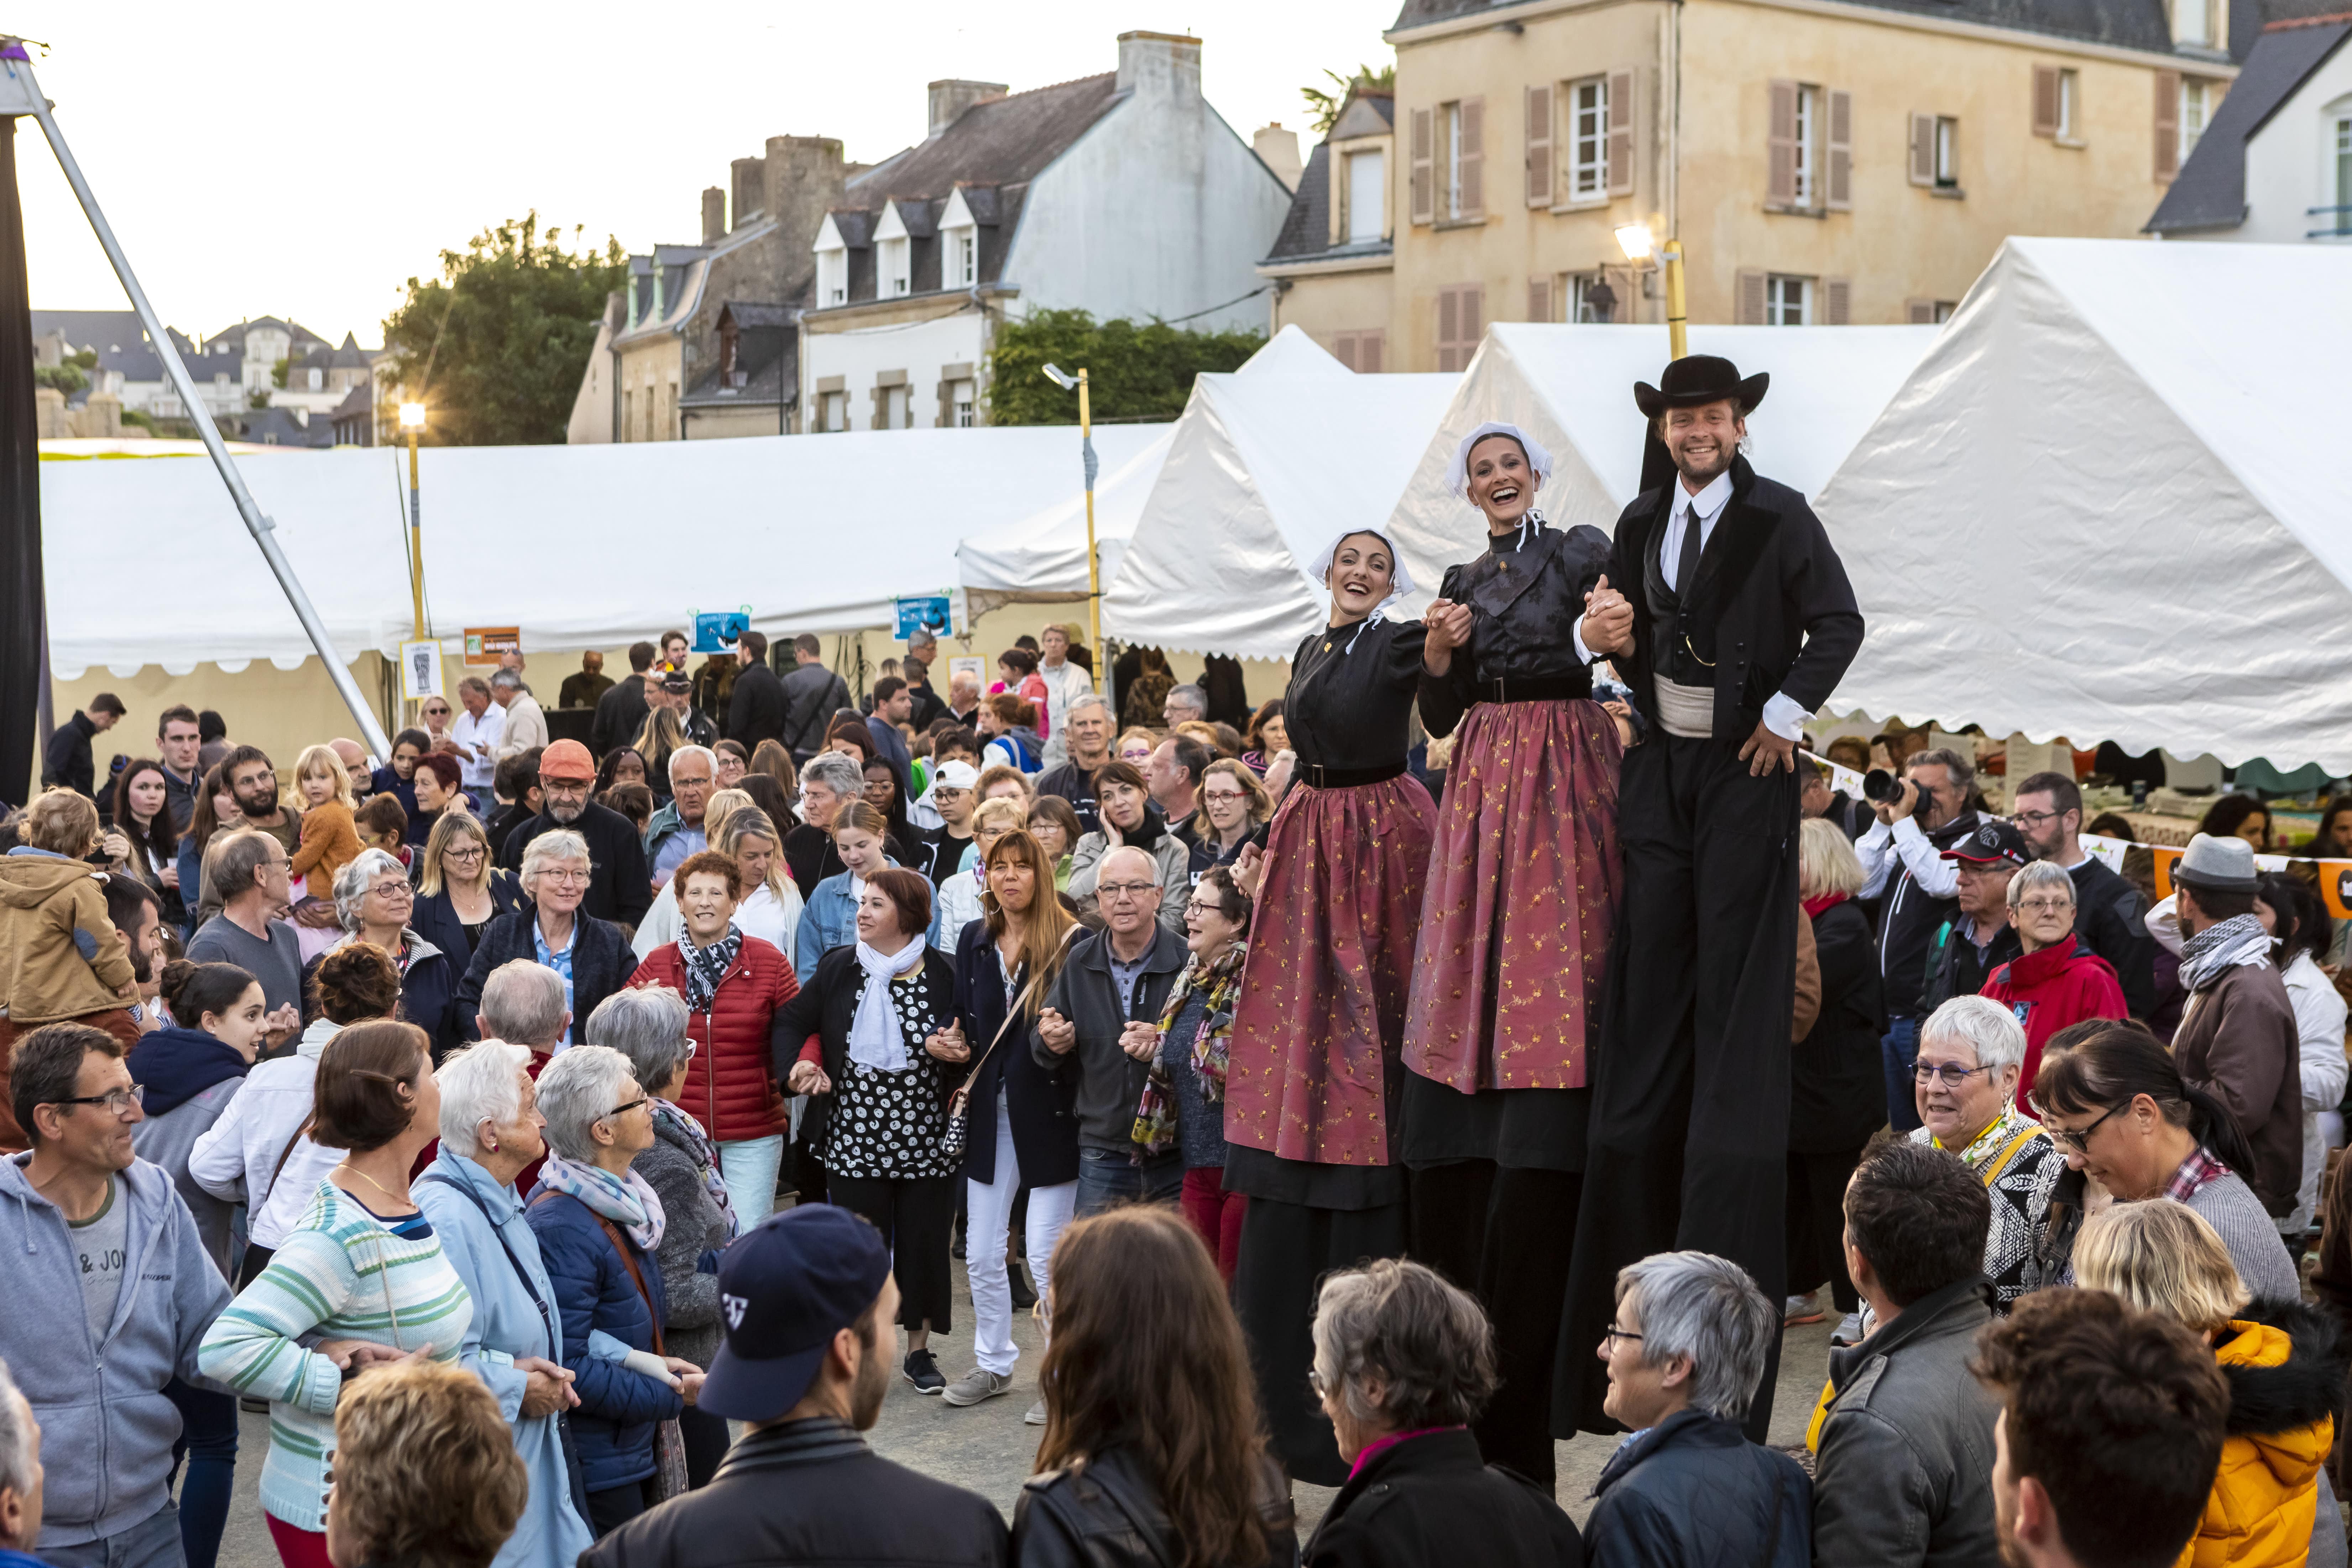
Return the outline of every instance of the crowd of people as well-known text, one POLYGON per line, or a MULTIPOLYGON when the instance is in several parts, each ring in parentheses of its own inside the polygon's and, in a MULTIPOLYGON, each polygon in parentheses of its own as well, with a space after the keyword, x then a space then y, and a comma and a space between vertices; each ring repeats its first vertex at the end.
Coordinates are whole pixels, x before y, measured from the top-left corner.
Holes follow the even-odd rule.
POLYGON ((166 709, 152 756, 117 758, 101 790, 91 746, 129 715, 102 695, 55 731, 39 796, 0 826, 0 1251, 17 1261, 0 1331, 0 1568, 215 1568, 233 1498, 241 1410, 268 1414, 259 1503, 286 1568, 593 1568, 776 1562, 1264 1564, 2343 1563, 2333 1464, 2352 1319, 2352 1184, 2326 1181, 2347 1079, 2340 932, 2305 881, 2257 868, 2268 816, 2220 804, 2157 897, 2090 854, 2076 778, 2036 773, 1988 811, 1969 755, 1902 740, 1888 799, 1839 795, 1806 732, 1864 635, 1836 554, 1801 496, 1755 474, 1740 447, 1768 380, 1701 356, 1642 386, 1646 487, 1614 531, 1550 526, 1532 507, 1551 457, 1514 426, 1472 431, 1451 476, 1486 536, 1412 619, 1412 575, 1378 529, 1345 532, 1314 563, 1331 600, 1277 698, 1250 707, 1229 660, 1182 684, 1156 648, 1102 672, 1074 628, 1055 626, 939 685, 926 632, 856 694, 814 637, 741 638, 693 670, 682 631, 635 644, 618 679, 592 654, 542 708, 521 654, 423 704, 381 760, 345 738, 300 748, 289 780, 212 715, 166 709), (1022 1310, 1045 1344, 1024 1417, 1039 1442, 1013 1517, 866 1444, 892 1380, 962 1410, 1015 1392, 1022 1310), (1767 1447, 1783 1331, 1838 1316, 1801 1448, 1767 1447), (1556 1438, 1619 1434, 1580 1530, 1554 1497, 1556 1438), (1300 1531, 1293 1482, 1337 1489, 1318 1524, 1300 1531), (961 1286, 971 1365, 944 1364, 961 1286))

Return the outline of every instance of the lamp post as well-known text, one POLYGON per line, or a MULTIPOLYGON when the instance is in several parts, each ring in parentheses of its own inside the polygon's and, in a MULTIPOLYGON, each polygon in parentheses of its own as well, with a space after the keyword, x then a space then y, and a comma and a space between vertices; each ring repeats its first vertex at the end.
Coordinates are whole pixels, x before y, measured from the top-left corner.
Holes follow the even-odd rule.
POLYGON ((419 435, 425 425, 426 411, 421 403, 404 402, 399 407, 399 423, 407 438, 410 484, 409 510, 409 546, 415 638, 421 641, 426 637, 424 606, 418 444, 419 435))
POLYGON ((1651 223, 1637 223, 1616 227, 1614 235, 1630 262, 1657 258, 1664 271, 1666 293, 1666 319, 1670 335, 1670 357, 1675 360, 1687 356, 1686 319, 1683 251, 1678 238, 1669 237, 1661 243, 1654 240, 1651 223))
POLYGON ((1088 371, 1082 367, 1074 377, 1049 362, 1042 370, 1045 375, 1066 391, 1075 388, 1078 393, 1084 470, 1088 580, 1088 629, 1091 647, 1099 651, 1103 647, 1099 615, 1100 584, 1094 509, 1094 488, 1099 464, 1090 441, 1090 394, 1088 371))

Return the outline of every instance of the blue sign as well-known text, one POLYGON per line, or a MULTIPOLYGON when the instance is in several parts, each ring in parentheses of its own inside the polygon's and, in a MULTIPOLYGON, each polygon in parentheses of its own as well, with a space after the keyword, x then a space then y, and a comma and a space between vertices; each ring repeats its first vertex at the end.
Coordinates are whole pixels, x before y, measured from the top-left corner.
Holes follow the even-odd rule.
POLYGON ((705 654, 730 652, 750 625, 748 605, 733 612, 693 613, 695 634, 693 651, 705 654))
POLYGON ((897 613, 896 637, 904 642, 919 628, 927 629, 936 635, 948 635, 951 626, 951 602, 947 593, 901 597, 896 600, 897 613))

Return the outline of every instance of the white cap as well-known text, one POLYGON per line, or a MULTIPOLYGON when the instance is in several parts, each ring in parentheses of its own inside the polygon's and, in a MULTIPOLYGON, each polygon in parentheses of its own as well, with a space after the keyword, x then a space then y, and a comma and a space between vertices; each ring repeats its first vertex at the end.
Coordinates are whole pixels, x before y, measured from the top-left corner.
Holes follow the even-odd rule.
POLYGON ((1331 566, 1338 549, 1346 539, 1358 534, 1367 534, 1380 540, 1391 556, 1393 574, 1391 594, 1381 603, 1384 608, 1413 592, 1415 584, 1408 565, 1388 533, 1381 529, 1368 527, 1349 527, 1338 533, 1313 558, 1308 566, 1309 575, 1328 587, 1331 566))
POLYGON ((1539 486, 1549 479, 1555 468, 1550 453, 1519 426, 1505 422, 1486 422, 1474 428, 1460 441, 1447 473, 1447 487, 1459 498, 1467 499, 1468 478, 1467 466, 1470 452, 1476 444, 1490 436, 1508 436, 1519 443, 1539 486))
POLYGON ((977 784, 980 773, 971 763, 959 760, 952 760, 938 766, 932 773, 933 787, 942 786, 958 789, 969 790, 977 784))

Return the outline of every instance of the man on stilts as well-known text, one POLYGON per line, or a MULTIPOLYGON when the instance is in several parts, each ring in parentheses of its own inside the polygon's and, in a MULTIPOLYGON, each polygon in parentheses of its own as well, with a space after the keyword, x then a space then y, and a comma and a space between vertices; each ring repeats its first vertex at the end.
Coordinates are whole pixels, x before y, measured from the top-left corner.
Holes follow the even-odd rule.
MULTIPOLYGON (((1648 724, 1648 738, 1625 754, 1618 801, 1626 884, 1609 966, 1582 1194, 1555 1375, 1554 1433, 1615 1430, 1601 1410, 1606 1372, 1593 1352, 1612 1323, 1618 1270, 1650 1254, 1687 1247, 1739 1263, 1771 1300, 1785 1296, 1783 1205, 1796 934, 1800 787, 1793 755, 1803 724, 1830 696, 1862 643, 1864 624, 1840 559, 1803 495, 1757 474, 1739 452, 1746 421, 1769 384, 1716 356, 1692 355, 1671 363, 1657 387, 1637 383, 1634 400, 1648 421, 1643 492, 1619 518, 1608 580, 1632 602, 1631 633, 1612 657, 1648 724)), ((1748 1421, 1750 1436, 1763 1438, 1777 1372, 1777 1343, 1748 1421)))

